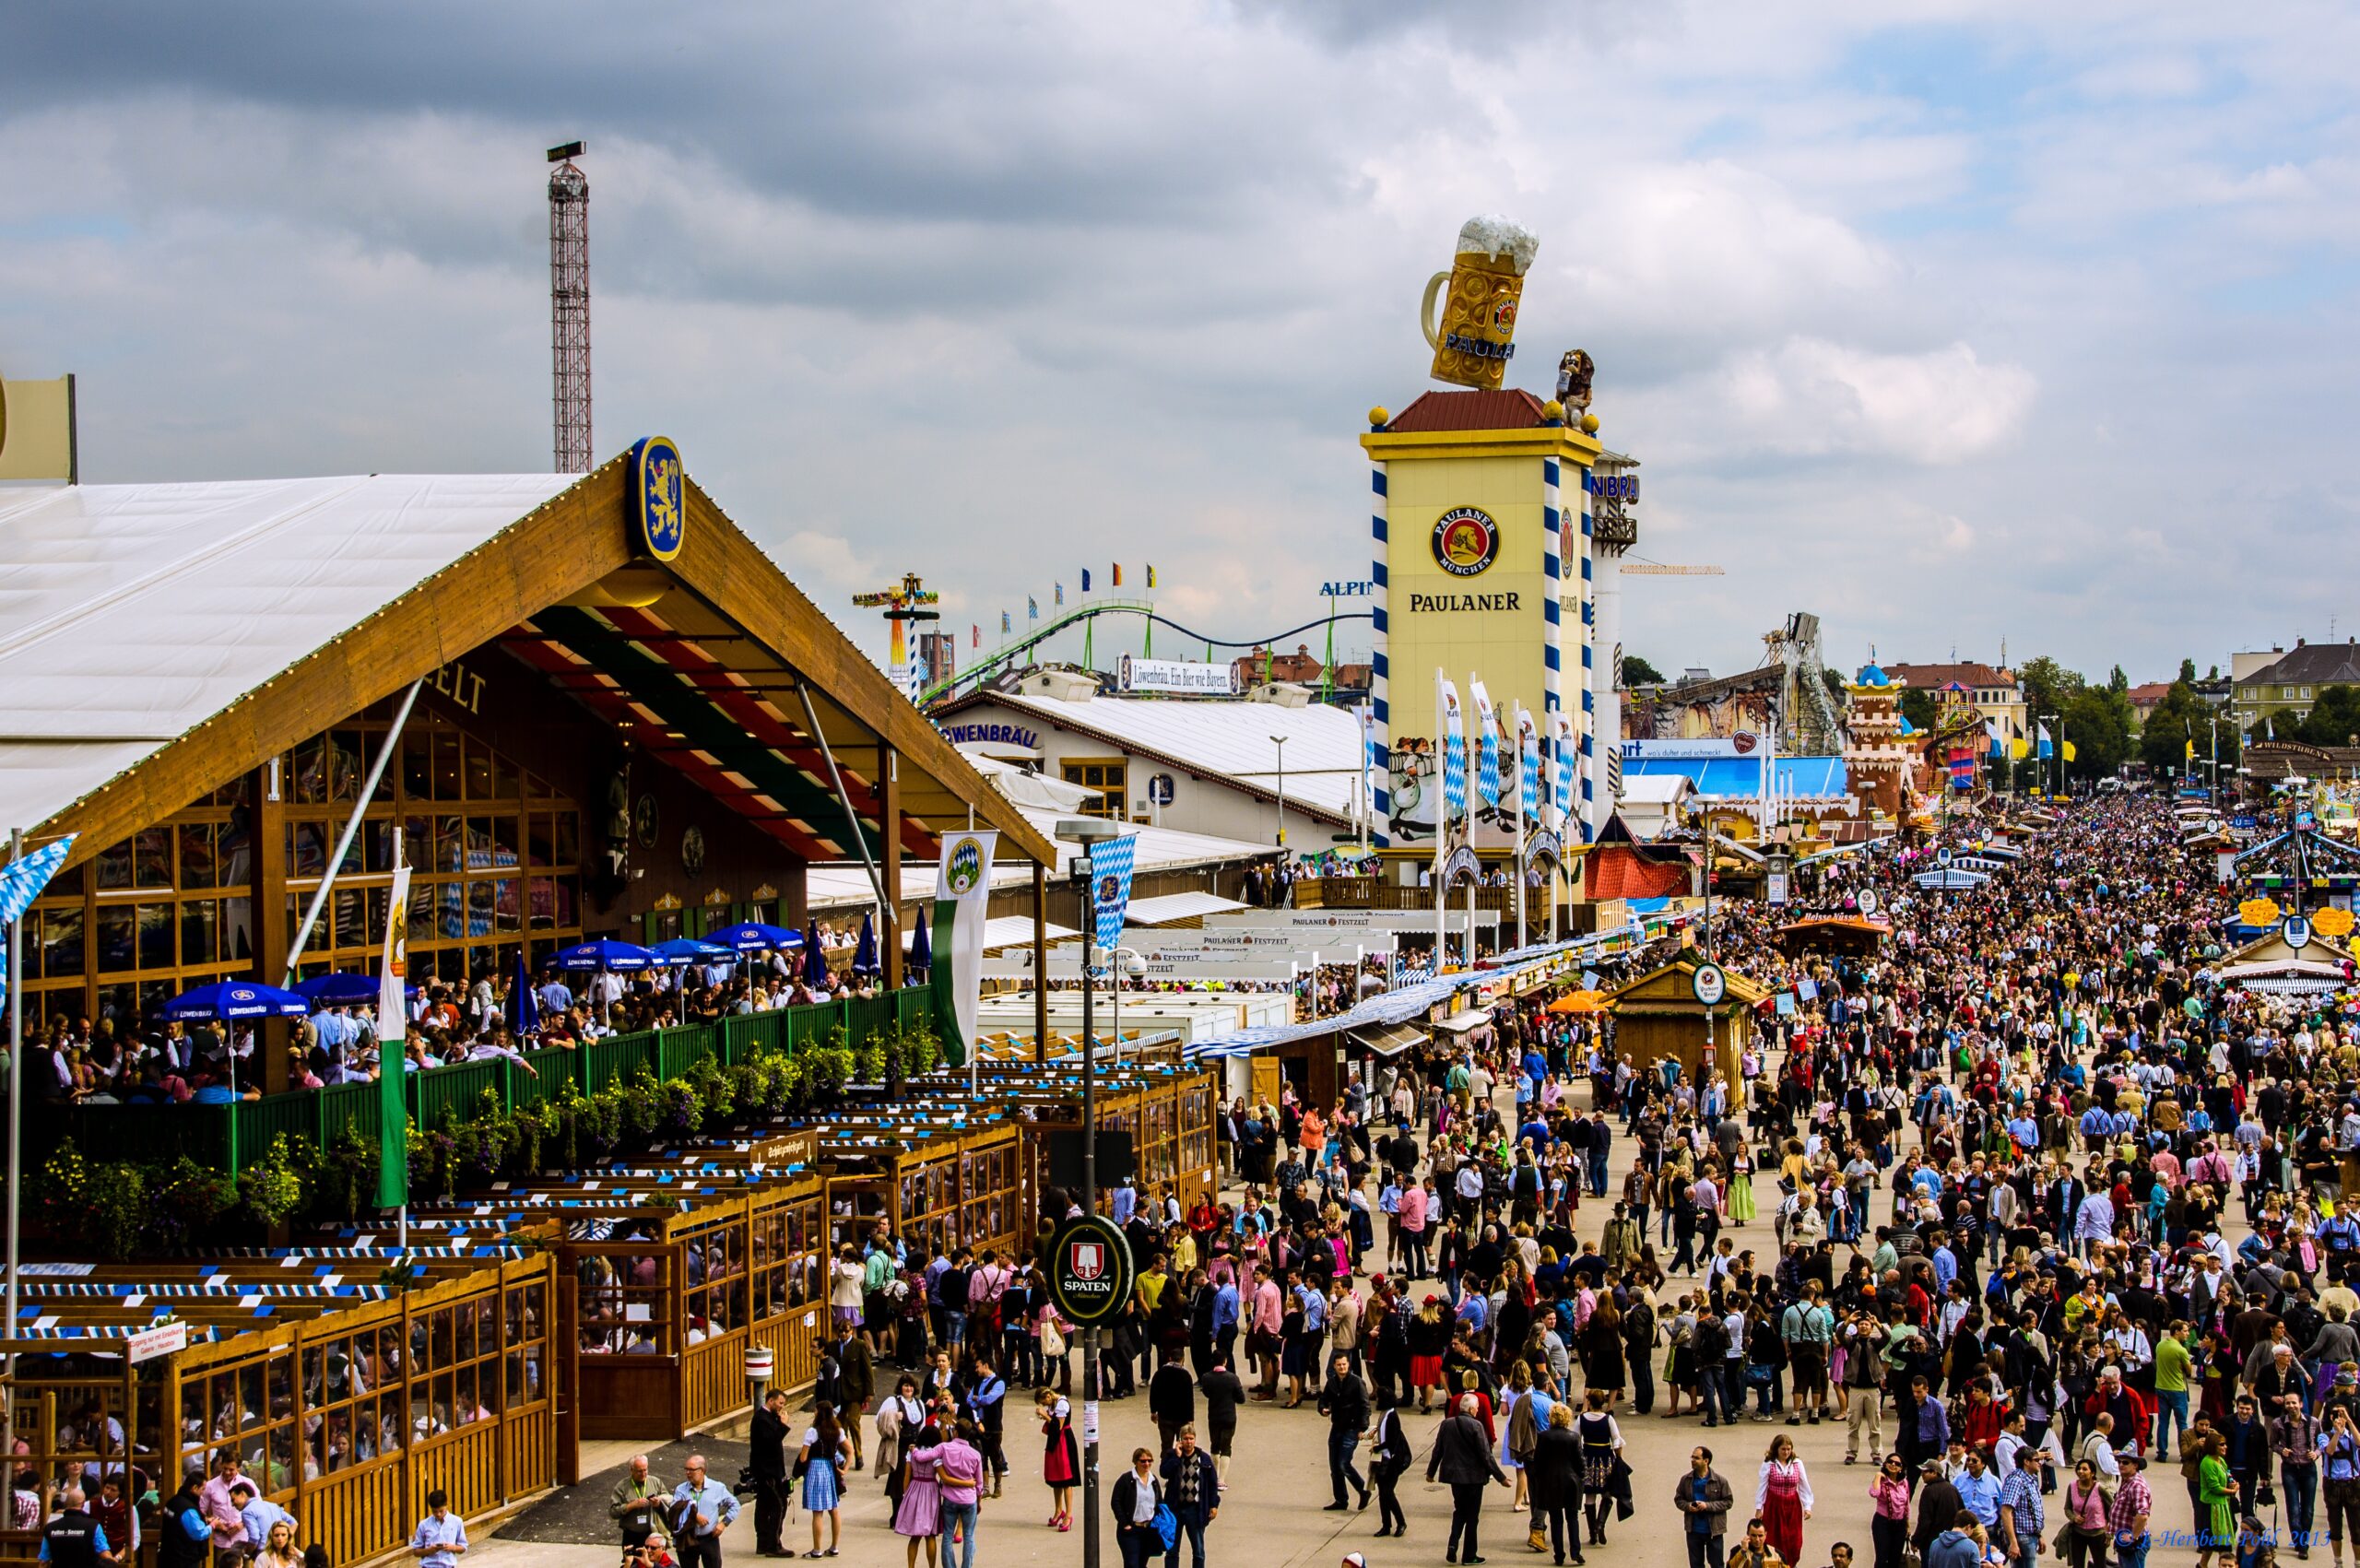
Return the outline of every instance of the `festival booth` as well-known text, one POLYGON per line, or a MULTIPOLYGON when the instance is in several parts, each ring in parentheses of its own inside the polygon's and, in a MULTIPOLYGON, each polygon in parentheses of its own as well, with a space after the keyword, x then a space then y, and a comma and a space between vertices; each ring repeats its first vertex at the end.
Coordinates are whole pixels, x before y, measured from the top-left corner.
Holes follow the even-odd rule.
POLYGON ((822 1241, 825 1178, 817 1165, 818 1134, 807 1131, 758 1140, 689 1146, 626 1167, 576 1172, 502 1184, 490 1198, 414 1212, 413 1226, 458 1244, 477 1244, 489 1234, 553 1245, 563 1263, 562 1366, 582 1438, 667 1440, 745 1409, 749 1350, 771 1352, 776 1385, 799 1389, 817 1376, 816 1339, 826 1323, 826 1262, 822 1241))
MULTIPOLYGON (((1127 1061, 1095 1066, 1097 1125, 1102 1132, 1125 1131, 1132 1136, 1139 1192, 1152 1195, 1169 1186, 1185 1208, 1218 1194, 1218 1169, 1214 1121, 1220 1106, 1220 1080, 1212 1071, 1170 1064, 1127 1061)), ((1028 1235, 1038 1218, 1041 1195, 1047 1186, 1050 1134, 1082 1126, 1082 1090, 1079 1059, 1074 1057, 1040 1065, 994 1062, 979 1065, 975 1079, 977 1102, 1005 1110, 1023 1128, 1023 1223, 1028 1235)), ((913 1091, 965 1092, 961 1074, 946 1073, 913 1082, 913 1091)))
POLYGON ((1888 922, 1852 916, 1808 916, 1779 926, 1776 937, 1780 950, 1789 956, 1809 952, 1858 957, 1872 957, 1892 931, 1888 922))
POLYGON ((1682 958, 1632 982, 1614 993, 1611 1009, 1616 1019, 1615 1042, 1617 1053, 1641 1072, 1668 1057, 1679 1061, 1687 1082, 1699 1083, 1706 1077, 1706 1020, 1710 1016, 1716 1052, 1712 1068, 1723 1071, 1754 1034, 1754 1009, 1770 993, 1737 973, 1726 972, 1726 996, 1709 1008, 1694 996, 1694 976, 1699 966, 1693 959, 1682 958))
MULTIPOLYGON (((266 1496, 302 1520, 304 1542, 323 1545, 334 1562, 358 1562, 393 1550, 407 1539, 430 1490, 446 1490, 454 1511, 474 1521, 509 1509, 556 1482, 559 1443, 549 1345, 558 1272, 554 1256, 513 1246, 393 1249, 373 1244, 196 1253, 167 1263, 27 1264, 21 1284, 28 1309, 0 1346, 17 1354, 13 1397, 18 1469, 38 1478, 46 1514, 56 1480, 77 1463, 112 1468, 128 1453, 140 1480, 169 1495, 182 1473, 234 1452, 266 1496)), ((29 1533, 0 1533, 0 1558, 30 1559, 39 1541, 29 1533)))
POLYGON ((1023 1221, 1021 1135, 1017 1122, 1005 1114, 963 1105, 929 1113, 903 1107, 840 1108, 816 1126, 827 1175, 828 1246, 861 1245, 880 1225, 941 1253, 961 1245, 1013 1254, 1023 1221))

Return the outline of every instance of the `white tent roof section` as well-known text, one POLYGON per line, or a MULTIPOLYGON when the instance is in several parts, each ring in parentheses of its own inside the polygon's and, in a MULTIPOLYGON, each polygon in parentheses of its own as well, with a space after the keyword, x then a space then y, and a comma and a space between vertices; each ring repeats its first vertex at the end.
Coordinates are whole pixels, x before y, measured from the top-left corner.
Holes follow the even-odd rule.
POLYGON ((1099 695, 1076 702, 1022 693, 991 691, 985 697, 993 703, 1031 712, 1060 726, 1099 736, 1131 751, 1166 759, 1176 766, 1227 779, 1243 788, 1269 796, 1278 785, 1280 751, 1270 737, 1284 736, 1284 793, 1287 802, 1347 824, 1352 807, 1354 781, 1363 755, 1360 724, 1351 712, 1319 702, 1298 708, 1257 701, 1152 700, 1099 695))
POLYGON ((1204 891, 1188 891, 1131 901, 1126 917, 1127 925, 1150 927, 1180 920, 1240 910, 1248 907, 1241 902, 1204 891))
POLYGON ((0 494, 0 823, 35 825, 78 801, 467 555, 574 483, 578 475, 377 476, 208 483, 52 487, 0 494))
MULTIPOLYGON (((984 949, 989 951, 1013 946, 1029 946, 1033 942, 1035 923, 1030 915, 989 917, 984 925, 984 949)), ((1053 943, 1076 937, 1080 933, 1053 922, 1045 922, 1046 940, 1053 943)))

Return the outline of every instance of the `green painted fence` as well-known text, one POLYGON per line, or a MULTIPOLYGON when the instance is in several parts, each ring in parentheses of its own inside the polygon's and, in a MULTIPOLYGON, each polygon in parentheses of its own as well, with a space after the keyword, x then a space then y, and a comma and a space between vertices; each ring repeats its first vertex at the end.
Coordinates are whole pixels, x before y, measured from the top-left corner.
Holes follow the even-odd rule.
MULTIPOLYGON (((462 1062, 409 1074, 404 1086, 412 1124, 429 1129, 474 1114, 488 1090, 506 1110, 554 1098, 568 1081, 586 1094, 647 1071, 660 1079, 678 1077, 706 1058, 731 1067, 758 1052, 790 1050, 822 1040, 840 1024, 855 1046, 921 1026, 930 1019, 929 993, 920 986, 886 995, 727 1018, 716 1025, 693 1025, 611 1037, 576 1050, 549 1049, 526 1054, 530 1073, 506 1058, 462 1062)), ((86 1105, 58 1108, 29 1102, 24 1121, 27 1166, 34 1171, 61 1139, 71 1136, 86 1159, 170 1159, 184 1154, 202 1165, 236 1173, 284 1135, 326 1149, 350 1130, 373 1145, 380 1128, 380 1091, 375 1083, 353 1083, 319 1091, 300 1091, 232 1105, 86 1105)))

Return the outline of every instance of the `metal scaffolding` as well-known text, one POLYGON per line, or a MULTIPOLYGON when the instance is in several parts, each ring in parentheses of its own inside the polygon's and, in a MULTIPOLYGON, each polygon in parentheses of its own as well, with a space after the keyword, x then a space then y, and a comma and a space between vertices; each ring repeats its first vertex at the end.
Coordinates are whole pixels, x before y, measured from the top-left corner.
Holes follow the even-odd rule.
POLYGON ((582 143, 576 142, 549 149, 549 158, 556 165, 549 184, 552 323, 554 469, 560 473, 586 473, 593 464, 586 178, 572 159, 582 153, 582 143))

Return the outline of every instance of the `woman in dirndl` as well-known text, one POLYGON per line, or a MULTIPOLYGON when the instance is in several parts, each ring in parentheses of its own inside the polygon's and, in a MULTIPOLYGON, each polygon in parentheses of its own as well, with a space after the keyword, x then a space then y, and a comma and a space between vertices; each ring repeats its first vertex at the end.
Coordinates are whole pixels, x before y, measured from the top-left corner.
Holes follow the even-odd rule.
POLYGON ((1802 1560, 1802 1526, 1811 1511, 1813 1500, 1806 1470, 1796 1455, 1792 1437, 1782 1432, 1773 1439, 1758 1475, 1755 1510, 1764 1521, 1767 1539, 1785 1563, 1799 1564, 1802 1560))
POLYGON ((1080 1458, 1071 1424, 1071 1409, 1068 1399, 1041 1391, 1040 1403, 1044 1445, 1044 1478, 1053 1493, 1053 1513, 1046 1524, 1063 1532, 1071 1529, 1071 1490, 1078 1484, 1080 1471, 1080 1458))
POLYGON ((1732 1224, 1740 1226, 1754 1219, 1758 1211, 1753 1185, 1753 1161, 1750 1151, 1741 1147, 1732 1158, 1727 1182, 1726 1203, 1729 1219, 1732 1224))
POLYGON ((816 1405, 812 1426, 806 1432, 799 1457, 803 1467, 803 1504, 810 1515, 813 1547, 807 1556, 813 1559, 838 1554, 841 1533, 839 1476, 842 1464, 849 1457, 849 1444, 831 1404, 822 1400, 816 1405), (828 1525, 828 1544, 823 1551, 820 1545, 823 1520, 828 1525))
POLYGON ((901 1434, 902 1451, 907 1457, 902 1494, 892 1515, 892 1530, 905 1539, 905 1568, 915 1568, 920 1542, 924 1541, 928 1568, 936 1562, 940 1531, 941 1496, 935 1459, 918 1457, 918 1450, 934 1451, 944 1440, 944 1429, 938 1417, 929 1411, 915 1424, 904 1420, 901 1434))

